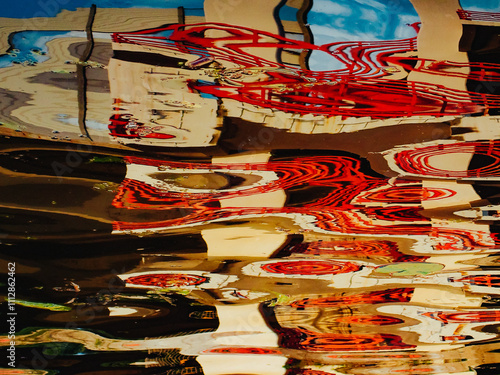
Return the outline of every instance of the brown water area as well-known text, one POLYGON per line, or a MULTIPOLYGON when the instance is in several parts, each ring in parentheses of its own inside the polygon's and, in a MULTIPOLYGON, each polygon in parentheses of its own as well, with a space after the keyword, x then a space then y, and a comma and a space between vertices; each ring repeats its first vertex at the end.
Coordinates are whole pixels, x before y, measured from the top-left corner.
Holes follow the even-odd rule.
POLYGON ((0 374, 130 374, 373 375, 495 375, 500 373, 500 4, 499 0, 462 0, 148 0, 121 2, 110 0, 52 0, 17 2, 9 0, 0 12, 0 342, 0 374))

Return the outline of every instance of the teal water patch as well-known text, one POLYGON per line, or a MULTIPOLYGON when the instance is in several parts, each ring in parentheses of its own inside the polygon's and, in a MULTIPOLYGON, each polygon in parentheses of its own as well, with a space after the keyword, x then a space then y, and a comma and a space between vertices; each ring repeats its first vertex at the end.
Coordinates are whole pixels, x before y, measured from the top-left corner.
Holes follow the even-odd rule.
MULTIPOLYGON (((47 43, 57 38, 86 37, 85 32, 79 31, 25 31, 12 34, 10 42, 12 47, 5 54, 0 56, 0 68, 8 67, 18 63, 26 66, 32 66, 45 61, 49 58, 47 43)), ((94 33, 94 38, 101 38, 110 39, 109 34, 103 33, 94 33)))
POLYGON ((489 12, 500 12, 500 0, 483 0, 479 1, 475 0, 460 0, 461 7, 466 10, 482 11, 489 12))
POLYGON ((47 42, 59 37, 65 37, 70 32, 52 31, 46 31, 42 32, 34 31, 26 31, 13 34, 11 40, 11 47, 8 52, 9 53, 0 56, 0 68, 4 68, 14 64, 35 65, 48 59, 48 55, 47 42))
MULTIPOLYGON (((419 21, 419 17, 409 0, 396 0, 384 1, 380 0, 364 1, 342 0, 315 0, 312 7, 307 16, 307 22, 313 35, 315 46, 337 42, 356 41, 377 41, 403 39, 416 36, 415 30, 408 25, 419 21)), ((309 65, 312 70, 323 71, 343 68, 344 66, 335 59, 320 51, 313 51, 309 59, 309 65)))

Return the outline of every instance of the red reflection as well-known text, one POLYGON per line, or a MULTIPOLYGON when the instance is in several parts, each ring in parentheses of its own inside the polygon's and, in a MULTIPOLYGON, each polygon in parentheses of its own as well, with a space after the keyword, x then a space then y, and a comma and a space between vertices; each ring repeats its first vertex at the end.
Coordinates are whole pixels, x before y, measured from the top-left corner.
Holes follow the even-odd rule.
POLYGON ((470 177, 491 177, 500 175, 500 141, 491 140, 487 142, 466 142, 436 145, 398 152, 395 156, 396 165, 406 172, 425 176, 440 177, 465 178, 470 177), (474 155, 474 157, 482 157, 484 165, 475 167, 464 166, 462 171, 453 171, 440 169, 432 165, 431 158, 443 155, 449 155, 455 153, 469 153, 474 155))
POLYGON ((107 126, 112 136, 124 138, 137 139, 143 138, 168 139, 175 138, 175 135, 157 132, 164 128, 160 126, 145 126, 144 123, 135 121, 123 115, 113 115, 110 119, 110 124, 107 126))
POLYGON ((188 274, 144 274, 146 275, 141 275, 129 277, 124 281, 128 284, 147 286, 164 287, 178 287, 198 285, 208 281, 208 278, 203 276, 188 274))
MULTIPOLYGON (((360 117, 368 116, 377 119, 418 115, 438 116, 480 113, 492 108, 500 108, 500 101, 496 95, 449 89, 441 85, 423 82, 414 82, 405 80, 387 79, 389 68, 404 71, 404 69, 414 70, 413 65, 402 62, 403 66, 398 69, 389 65, 402 63, 397 59, 389 59, 393 54, 415 51, 416 38, 379 42, 348 42, 334 43, 318 46, 265 32, 226 24, 207 23, 190 25, 176 25, 134 33, 117 33, 112 36, 115 42, 136 44, 163 49, 167 51, 188 53, 200 56, 199 60, 235 64, 240 69, 262 67, 264 76, 249 82, 238 78, 233 74, 227 75, 223 67, 218 71, 219 79, 214 82, 191 80, 189 84, 190 89, 220 98, 228 98, 258 106, 298 114, 311 114, 329 116, 360 117), (315 72, 291 67, 261 58, 247 52, 254 47, 276 49, 322 51, 344 64, 345 68, 327 72, 315 72), (216 31, 220 37, 211 37, 211 31, 216 31)), ((441 67, 439 62, 422 61, 415 65, 426 65, 426 71, 440 75, 448 75, 447 71, 441 67)), ((493 73, 499 67, 493 63, 493 73)))
POLYGON ((404 320, 393 317, 380 315, 355 315, 351 316, 348 316, 335 319, 338 323, 342 323, 351 325, 368 325, 383 326, 388 325, 399 324, 404 322, 404 320))
MULTIPOLYGON (((348 234, 428 236, 434 240, 433 246, 438 250, 454 251, 461 250, 487 249, 496 246, 496 235, 480 231, 433 226, 429 219, 420 214, 421 205, 415 203, 417 198, 444 199, 456 194, 448 189, 425 189, 419 185, 401 181, 402 186, 390 187, 388 179, 367 174, 361 160, 345 156, 331 156, 299 157, 262 163, 238 163, 230 164, 175 162, 129 157, 126 162, 158 167, 157 176, 160 187, 150 185, 140 180, 125 179, 113 201, 113 207, 135 209, 178 210, 171 214, 174 218, 162 221, 141 223, 114 222, 114 230, 130 230, 180 227, 244 217, 255 217, 265 215, 287 215, 303 219, 315 229, 332 233, 348 234), (270 172, 276 177, 258 184, 253 183, 238 189, 199 191, 195 189, 183 189, 175 190, 161 187, 161 174, 162 170, 182 176, 188 173, 196 173, 220 171, 224 173, 255 174, 270 172), (237 198, 281 190, 287 192, 299 188, 306 188, 323 187, 321 196, 301 203, 283 207, 233 207, 221 208, 221 203, 224 199, 237 198), (391 201, 395 205, 380 207, 366 207, 362 204, 372 202, 391 201), (408 206, 397 205, 404 203, 408 206)), ((487 148, 485 143, 475 142, 477 150, 481 146, 489 156, 498 153, 492 142, 487 148)), ((409 151, 397 155, 403 161, 409 151)))
POLYGON ((326 333, 315 332, 304 329, 279 328, 278 333, 280 337, 280 345, 286 348, 305 350, 315 352, 344 351, 368 351, 391 350, 398 350, 414 348, 416 346, 403 343, 401 337, 390 334, 348 334, 326 333))
POLYGON ((484 310, 480 311, 469 311, 447 312, 428 312, 421 314, 434 319, 446 324, 451 323, 469 323, 492 322, 496 322, 500 321, 500 311, 496 310, 484 310))
POLYGON ((482 275, 471 275, 465 276, 461 278, 450 278, 450 281, 458 282, 462 282, 466 284, 479 286, 490 287, 500 287, 500 275, 490 274, 484 274, 482 275))
POLYGON ((353 263, 345 262, 304 260, 302 261, 277 261, 264 264, 260 267, 265 271, 271 273, 276 273, 290 275, 322 275, 337 274, 353 272, 360 270, 362 266, 353 263))
POLYGON ((392 241, 374 240, 339 240, 337 241, 327 241, 305 242, 293 246, 286 251, 290 253, 297 253, 311 255, 328 255, 333 257, 338 256, 353 256, 358 258, 375 259, 382 260, 388 263, 396 262, 417 261, 423 261, 429 257, 408 255, 400 252, 397 243, 392 241))
POLYGON ((375 304, 386 303, 393 303, 410 302, 414 289, 412 288, 396 288, 394 289, 390 289, 350 295, 336 295, 320 298, 306 298, 291 302, 289 306, 296 308, 302 308, 333 307, 347 305, 375 304))
POLYGON ((282 355, 281 351, 275 349, 271 349, 256 347, 226 347, 222 348, 216 348, 205 351, 208 353, 227 354, 249 354, 270 355, 282 355))

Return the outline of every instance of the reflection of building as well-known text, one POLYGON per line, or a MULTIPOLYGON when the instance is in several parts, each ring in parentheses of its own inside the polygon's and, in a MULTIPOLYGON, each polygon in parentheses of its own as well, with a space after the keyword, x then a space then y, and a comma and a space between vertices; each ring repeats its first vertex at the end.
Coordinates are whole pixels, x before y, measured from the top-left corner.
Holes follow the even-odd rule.
MULTIPOLYGON (((115 114, 111 117, 109 129, 112 137, 121 143, 175 147, 189 147, 208 146, 216 144, 222 124, 216 97, 209 95, 198 95, 186 84, 190 81, 213 82, 218 76, 197 68, 207 66, 214 60, 207 51, 196 57, 197 49, 184 48, 179 44, 174 45, 181 48, 166 54, 160 43, 147 43, 143 40, 134 45, 127 44, 127 37, 116 36, 113 46, 115 54, 108 69, 110 81, 111 95, 115 101, 114 106, 115 114), (180 69, 184 65, 190 69, 180 69)), ((274 3, 269 1, 261 2, 263 7, 270 7, 270 24, 265 26, 280 34, 307 41, 312 40, 309 31, 303 23, 311 3, 307 0, 300 2, 293 1, 274 3), (280 20, 279 11, 285 8, 295 10, 296 20, 280 20)), ((243 16, 240 22, 262 24, 262 8, 257 15, 251 11, 260 8, 254 2, 246 13, 242 10, 243 4, 237 7, 229 3, 207 1, 205 8, 207 19, 217 19, 224 22, 228 17, 235 23, 243 16)), ((277 59, 298 66, 306 66, 307 49, 301 52, 279 48, 277 59)), ((275 51, 269 50, 271 59, 275 51)))
MULTIPOLYGON (((419 242, 412 250, 423 253, 430 252, 480 251, 495 248, 499 240, 495 228, 490 228, 487 222, 480 223, 452 214, 461 209, 470 208, 475 201, 488 198, 491 192, 469 184, 398 181, 376 176, 363 161, 351 155, 341 154, 328 156, 302 157, 279 157, 269 160, 256 157, 256 163, 242 162, 241 156, 212 159, 211 163, 166 162, 140 158, 128 158, 127 174, 113 202, 113 207, 131 210, 147 209, 154 211, 170 212, 176 216, 165 220, 138 223, 121 221, 114 222, 115 233, 128 233, 169 232, 196 227, 210 230, 205 232, 207 243, 213 242, 213 250, 222 245, 221 240, 231 238, 231 228, 214 230, 206 227, 210 225, 220 225, 237 220, 257 220, 264 217, 274 221, 292 221, 300 230, 333 235, 348 235, 396 238, 410 238, 419 242), (433 210, 447 212, 449 216, 432 218, 433 210), (430 218, 420 214, 422 208, 430 211, 430 218)), ((260 250, 258 254, 273 254, 282 247, 286 238, 283 233, 273 230, 276 236, 267 251, 260 250)), ((251 235, 250 227, 246 226, 246 237, 251 235)), ((230 249, 229 242, 223 248, 230 249)))
MULTIPOLYGON (((168 146, 172 147, 203 146, 215 144, 217 140, 219 120, 217 116, 217 101, 213 98, 204 98, 191 92, 184 83, 189 79, 206 79, 199 71, 186 70, 165 66, 154 66, 134 61, 134 53, 130 51, 122 52, 115 44, 115 56, 110 62, 108 68, 111 94, 114 99, 114 114, 111 118, 109 127, 111 135, 120 142, 126 144, 139 144, 168 146)), ((136 52, 141 58, 146 59, 147 54, 140 52, 136 52)), ((179 59, 173 58, 168 60, 173 66, 179 59)))
MULTIPOLYGON (((285 19, 286 17, 276 17, 280 34, 281 35, 289 39, 298 40, 313 44, 313 37, 308 25, 307 24, 307 12, 312 8, 312 0, 303 0, 300 2, 293 0, 289 0, 280 3, 279 8, 274 12, 279 16, 283 14, 295 13, 295 20, 285 19)), ((300 52, 293 49, 288 49, 285 48, 278 50, 277 60, 281 63, 288 65, 294 65, 304 69, 308 69, 308 57, 311 51, 305 50, 300 52)))
POLYGON ((458 180, 480 183, 491 183, 500 179, 500 141, 492 140, 479 142, 461 142, 439 141, 418 145, 408 145, 399 147, 386 151, 384 155, 391 169, 401 176, 409 176, 421 178, 429 178, 447 180, 458 180))
MULTIPOLYGON (((295 157, 276 153, 270 158, 269 154, 238 155, 188 162, 132 157, 120 158, 99 154, 68 154, 82 161, 81 165, 70 167, 66 163, 67 152, 31 152, 26 154, 19 151, 5 152, 1 159, 7 167, 3 169, 4 183, 1 188, 3 207, 36 216, 58 217, 55 222, 73 223, 84 222, 88 225, 113 225, 113 233, 132 234, 195 232, 202 236, 210 257, 241 256, 268 257, 279 254, 349 255, 349 250, 364 251, 365 257, 401 261, 406 254, 424 256, 440 253, 493 251, 499 242, 497 220, 486 208, 481 218, 463 212, 499 205, 498 191, 486 177, 475 177, 466 183, 418 175, 423 181, 414 180, 388 179, 373 172, 366 161, 353 154, 339 153, 295 157), (48 187, 42 201, 30 193, 33 182, 48 187), (62 199, 61 193, 76 192, 69 201, 62 199), (41 175, 31 173, 32 167, 40 170, 41 175)), ((53 225, 35 236, 61 235, 53 225)), ((418 167, 417 162, 406 163, 409 157, 400 152, 402 166, 418 167)), ((440 160, 438 155, 430 160, 435 167, 440 160)), ((492 160, 496 152, 493 146, 487 160, 492 160)), ((413 156, 419 161, 417 150, 413 156)))
POLYGON ((480 93, 468 90, 465 83, 468 78, 483 83, 497 69, 495 64, 481 67, 488 72, 470 75, 469 70, 480 66, 474 62, 463 61, 464 53, 449 51, 452 56, 456 55, 459 60, 437 60, 442 57, 428 52, 432 45, 425 31, 419 38, 419 51, 416 50, 416 38, 383 42, 342 42, 318 46, 299 40, 290 39, 264 31, 218 23, 207 23, 195 25, 179 25, 135 33, 119 33, 114 36, 116 48, 125 51, 153 51, 157 56, 190 69, 188 73, 181 69, 177 74, 181 79, 177 84, 186 85, 193 99, 197 93, 201 98, 219 98, 217 116, 234 117, 271 127, 307 134, 349 132, 409 122, 440 122, 470 114, 490 113, 500 107, 500 102, 494 93, 480 93), (276 60, 269 53, 291 49, 299 55, 304 51, 323 51, 326 57, 340 61, 344 68, 326 72, 315 72, 276 60), (423 46, 420 53, 420 42, 423 46))
MULTIPOLYGON (((30 13, 35 18, 25 18, 21 23, 19 18, 6 18, 4 11, 0 17, 0 53, 3 54, 0 75, 2 83, 0 114, 0 131, 2 135, 15 137, 49 140, 53 143, 90 144, 94 146, 126 148, 110 144, 107 126, 113 101, 109 94, 108 75, 105 69, 112 54, 110 35, 113 32, 129 32, 176 22, 191 23, 204 22, 205 18, 198 12, 196 16, 188 8, 182 22, 178 9, 160 8, 148 8, 146 2, 121 4, 111 8, 102 7, 100 2, 92 24, 94 47, 88 62, 82 65, 78 63, 87 43, 85 27, 89 19, 89 6, 78 7, 67 1, 57 3, 33 6, 30 13), (86 124, 92 138, 92 143, 88 138, 81 136, 82 132, 79 126, 79 107, 82 103, 82 96, 77 94, 84 82, 75 74, 76 66, 85 67, 86 81, 86 96, 88 100, 86 111, 86 124), (7 54, 15 55, 11 59, 22 63, 9 66, 5 66, 7 54), (20 41, 22 45, 16 45, 16 40, 20 41), (54 16, 44 16, 48 12, 54 16), (39 63, 33 63, 40 58, 39 63)), ((23 5, 19 9, 30 8, 23 5)), ((8 7, 15 12, 14 7, 8 7)))
MULTIPOLYGON (((206 0, 204 5, 206 20, 210 22, 238 25, 252 29, 264 31, 293 40, 302 41, 312 44, 313 38, 312 34, 307 23, 307 15, 312 6, 312 0, 256 0, 251 3, 239 2, 235 4, 230 0, 206 0)), ((311 51, 305 50, 287 49, 286 46, 275 51, 270 50, 246 48, 246 52, 250 51, 257 56, 276 62, 304 69, 308 69, 308 56, 311 51)))
MULTIPOLYGON (((499 13, 491 13, 466 10, 459 8, 457 12, 462 24, 463 30, 463 34, 461 38, 459 47, 462 52, 466 53, 471 66, 470 76, 467 81, 467 86, 469 90, 480 93, 498 95, 500 92, 500 72, 498 66, 498 54, 500 50, 500 39, 499 35, 500 25, 500 17, 499 13), (479 82, 473 78, 476 76, 482 76, 485 81, 479 82)), ((500 115, 498 109, 491 108, 490 115, 500 115)))
MULTIPOLYGON (((497 309, 483 309, 482 303, 486 301, 481 295, 465 294, 458 288, 447 288, 442 281, 447 277, 455 277, 453 272, 429 275, 429 286, 421 282, 427 277, 406 278, 405 285, 353 290, 325 291, 317 280, 313 293, 303 294, 307 290, 298 283, 288 295, 268 296, 266 302, 258 304, 245 298, 249 295, 230 286, 238 281, 236 275, 230 275, 238 264, 233 264, 225 275, 227 284, 215 286, 223 274, 192 270, 184 260, 139 265, 144 271, 120 275, 129 285, 112 301, 107 301, 99 311, 101 318, 107 311, 112 318, 127 322, 154 317, 159 311, 152 302, 162 306, 162 314, 169 316, 169 309, 178 309, 167 293, 183 292, 186 288, 192 291, 187 298, 196 298, 195 289, 203 289, 204 284, 212 296, 225 290, 235 297, 230 304, 207 307, 195 302, 190 304, 182 303, 186 320, 198 320, 197 330, 177 332, 161 337, 114 338, 109 335, 80 329, 59 328, 39 329, 31 333, 19 334, 17 338, 19 347, 50 342, 74 343, 96 352, 97 359, 100 353, 125 351, 135 360, 133 366, 156 367, 172 367, 178 370, 188 366, 196 373, 221 374, 220 368, 227 362, 224 373, 240 373, 245 366, 250 368, 249 374, 297 374, 288 370, 315 369, 327 373, 337 374, 340 369, 347 374, 355 374, 369 362, 371 366, 364 373, 377 375, 388 366, 399 369, 432 369, 435 374, 448 374, 488 361, 471 354, 462 358, 464 344, 480 342, 486 345, 492 334, 487 327, 498 323, 500 316, 497 309), (154 293, 140 293, 141 289, 131 292, 135 287, 148 288, 154 293), (178 271, 163 271, 161 264, 178 271), (425 363, 415 363, 414 358, 425 359, 425 363), (390 366, 377 353, 383 353, 385 360, 390 359, 390 366), (253 361, 259 361, 259 366, 250 366, 253 361)), ((307 266, 307 262, 317 266, 316 259, 294 261, 299 267, 281 267, 280 271, 309 277, 314 274, 328 274, 325 267, 307 266)), ((462 272, 459 278, 480 281, 479 272, 462 272)), ((283 266, 287 260, 274 260, 274 264, 283 266)), ((197 269, 207 268, 208 264, 198 262, 197 269)), ((253 278, 250 283, 257 287, 262 285, 253 278)), ((259 276, 274 284, 271 276, 259 276)), ((82 349, 70 355, 81 354, 82 349)), ((251 262, 255 266, 263 263, 251 262)))

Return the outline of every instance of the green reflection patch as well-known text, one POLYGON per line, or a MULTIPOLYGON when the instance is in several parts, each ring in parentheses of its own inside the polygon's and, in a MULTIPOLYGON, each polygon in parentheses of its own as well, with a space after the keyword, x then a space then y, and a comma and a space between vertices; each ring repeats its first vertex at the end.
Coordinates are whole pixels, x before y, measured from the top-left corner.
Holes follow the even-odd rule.
POLYGON ((401 262, 377 267, 375 271, 377 273, 393 275, 402 276, 408 276, 425 275, 439 271, 443 269, 444 265, 438 263, 416 262, 401 262))
MULTIPOLYGON (((70 311, 72 307, 51 303, 35 302, 23 300, 15 299, 17 300, 10 300, 11 301, 9 302, 13 302, 17 305, 23 306, 26 307, 42 309, 53 311, 70 311)), ((6 301, 9 301, 7 298, 6 301)))

